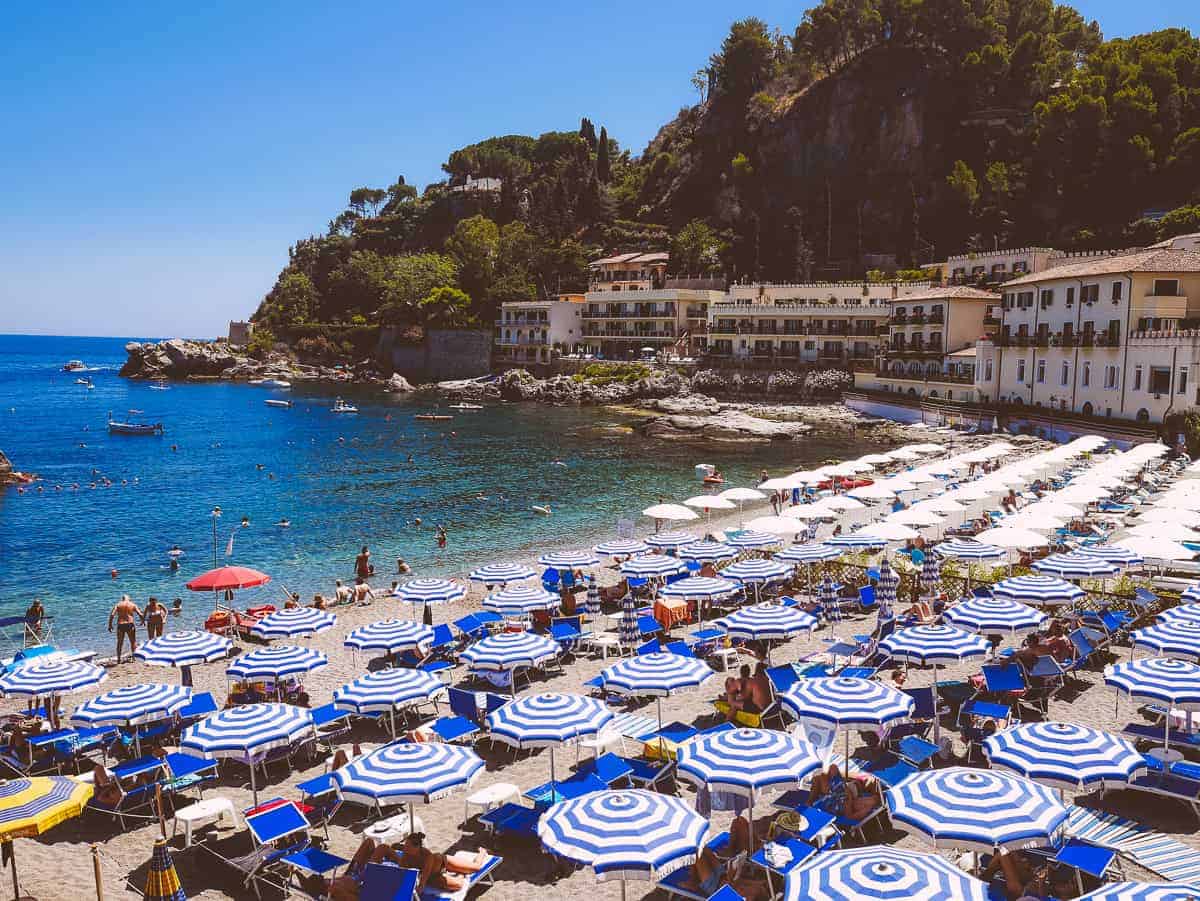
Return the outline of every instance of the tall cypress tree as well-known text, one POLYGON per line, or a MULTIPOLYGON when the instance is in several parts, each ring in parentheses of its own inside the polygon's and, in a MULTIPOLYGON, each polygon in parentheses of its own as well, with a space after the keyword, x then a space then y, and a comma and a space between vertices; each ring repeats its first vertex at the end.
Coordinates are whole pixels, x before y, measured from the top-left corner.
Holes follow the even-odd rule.
POLYGON ((579 134, 587 143, 589 150, 595 151, 597 144, 597 137, 594 125, 588 117, 582 117, 579 134))
POLYGON ((596 170, 597 176, 602 183, 608 183, 611 179, 611 163, 609 153, 609 142, 606 127, 602 126, 600 132, 597 153, 596 170))

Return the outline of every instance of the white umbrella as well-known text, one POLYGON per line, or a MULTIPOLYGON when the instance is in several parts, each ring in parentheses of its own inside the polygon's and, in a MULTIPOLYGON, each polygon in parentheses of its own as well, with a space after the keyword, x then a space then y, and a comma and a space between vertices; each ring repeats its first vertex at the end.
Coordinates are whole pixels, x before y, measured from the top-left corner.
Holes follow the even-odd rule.
POLYGON ((754 519, 745 524, 746 529, 778 535, 795 535, 807 532, 808 526, 803 522, 794 518, 779 516, 767 516, 754 519))
POLYGON ((999 527, 986 530, 975 536, 976 541, 1004 548, 1027 549, 1049 546, 1049 542, 1044 536, 1028 529, 1004 527, 999 527))
POLYGON ((882 539, 889 541, 903 541, 921 537, 919 532, 907 526, 893 522, 882 522, 862 529, 855 534, 861 537, 870 537, 882 539))
POLYGON ((902 525, 920 527, 928 527, 941 525, 944 518, 931 509, 915 506, 908 509, 899 511, 888 516, 885 521, 902 525))
POLYGON ((886 454, 889 459, 895 461, 913 461, 919 459, 921 454, 910 449, 902 447, 886 454))
POLYGON ((724 510, 735 509, 737 505, 732 501, 720 497, 715 495, 702 495, 689 498, 684 501, 684 505, 706 511, 713 510, 724 510))
POLYGON ((1137 535, 1114 542, 1114 546, 1123 548, 1148 559, 1169 560, 1167 561, 1190 560, 1196 556, 1196 552, 1174 541, 1155 538, 1143 535, 1137 535))
POLYGON ((1172 507, 1159 507, 1146 508, 1139 517, 1139 522, 1170 523, 1178 524, 1187 528, 1195 528, 1200 526, 1200 513, 1194 510, 1172 507))
POLYGON ((854 498, 843 495, 837 495, 822 499, 814 506, 822 506, 831 510, 845 512, 861 509, 865 509, 866 505, 854 498))
POLYGON ((924 469, 917 469, 905 472, 902 476, 903 480, 913 485, 928 484, 932 484, 939 481, 936 476, 924 469))
POLYGON ((1177 542, 1190 541, 1200 541, 1200 533, 1176 523, 1166 522, 1155 522, 1135 526, 1129 530, 1131 535, 1140 536, 1177 542))
POLYGON ((882 481, 852 489, 847 494, 854 498, 869 500, 889 499, 896 495, 897 489, 889 486, 886 481, 882 481))
POLYGON ((1082 516, 1084 511, 1078 507, 1056 500, 1051 497, 1037 502, 1026 508, 1024 512, 1036 512, 1049 516, 1067 519, 1082 516))
POLYGON ((819 504, 801 504, 786 508, 780 515, 790 518, 804 520, 835 519, 839 514, 832 510, 823 507, 819 504))
POLYGON ((687 507, 679 504, 666 503, 654 505, 643 510, 642 515, 651 518, 661 520, 675 520, 682 521, 699 519, 699 515, 687 507))
POLYGON ((1045 512, 1036 510, 1031 507, 1020 511, 1004 520, 1005 527, 1012 529, 1020 529, 1036 531, 1051 531, 1061 528, 1066 524, 1064 520, 1045 512))
POLYGON ((1085 504, 1098 501, 1112 494, 1112 490, 1098 485, 1071 485, 1056 492, 1053 497, 1058 501, 1070 504, 1081 503, 1085 504))
POLYGON ((961 512, 967 509, 966 506, 947 496, 944 496, 922 501, 914 505, 913 509, 929 510, 938 513, 954 513, 961 512))
POLYGON ((886 464, 894 462, 893 458, 891 456, 884 454, 866 454, 859 458, 862 462, 873 464, 886 464))
POLYGON ((791 475, 769 479, 759 484, 759 488, 772 491, 789 491, 798 488, 802 488, 807 484, 808 474, 793 474, 791 475))
POLYGON ((716 496, 727 500, 740 502, 758 500, 765 500, 767 495, 760 491, 752 488, 742 487, 734 487, 721 492, 716 496))

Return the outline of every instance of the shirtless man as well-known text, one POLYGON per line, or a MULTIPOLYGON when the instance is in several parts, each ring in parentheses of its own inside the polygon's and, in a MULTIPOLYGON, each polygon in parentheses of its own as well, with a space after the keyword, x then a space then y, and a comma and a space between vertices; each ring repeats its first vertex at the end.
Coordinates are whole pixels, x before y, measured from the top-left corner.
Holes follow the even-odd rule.
POLYGON ((335 595, 337 604, 347 604, 351 602, 353 593, 351 587, 343 585, 342 580, 336 580, 335 585, 335 595))
POLYGON ((116 634, 117 647, 116 651, 117 663, 121 663, 121 654, 125 638, 129 637, 131 658, 137 647, 134 618, 135 614, 141 622, 145 622, 144 614, 128 595, 123 595, 113 608, 108 619, 108 631, 113 632, 115 618, 117 627, 116 634))

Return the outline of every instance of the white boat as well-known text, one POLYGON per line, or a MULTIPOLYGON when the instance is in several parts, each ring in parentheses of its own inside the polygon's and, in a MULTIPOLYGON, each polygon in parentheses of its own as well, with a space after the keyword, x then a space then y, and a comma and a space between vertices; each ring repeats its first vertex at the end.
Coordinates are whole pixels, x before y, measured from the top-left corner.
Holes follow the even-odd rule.
POLYGON ((481 410, 485 408, 482 405, 466 403, 460 403, 448 405, 448 409, 463 410, 481 410))
POLYGON ((289 408, 292 406, 292 402, 288 400, 274 399, 265 399, 264 404, 270 407, 289 408))
POLYGON ((357 414, 359 411, 357 407, 342 400, 339 396, 335 401, 332 407, 332 412, 336 413, 357 414))
POLYGON ((70 372, 83 371, 87 369, 86 365, 80 360, 69 360, 62 368, 62 372, 70 372))
POLYGON ((257 383, 264 387, 287 389, 292 387, 289 381, 281 379, 263 379, 257 383))
POLYGON ((167 383, 166 379, 159 379, 153 384, 148 387, 154 390, 169 390, 169 386, 167 383))

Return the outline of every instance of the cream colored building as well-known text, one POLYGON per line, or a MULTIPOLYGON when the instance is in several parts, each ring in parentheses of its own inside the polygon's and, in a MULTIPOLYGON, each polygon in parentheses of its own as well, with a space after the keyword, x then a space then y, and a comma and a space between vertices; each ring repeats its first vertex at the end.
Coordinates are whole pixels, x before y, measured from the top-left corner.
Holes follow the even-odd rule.
POLYGON ((556 355, 573 352, 583 342, 583 326, 584 294, 562 295, 554 300, 511 302, 502 304, 495 326, 494 361, 501 365, 545 365, 551 363, 556 355))
POLYGON ((1200 337, 1200 252, 1166 248, 1149 248, 1130 252, 1065 257, 1048 269, 1009 281, 1003 287, 1001 321, 993 340, 979 342, 975 384, 983 400, 1130 420, 1161 422, 1164 416, 1196 404, 1200 337))
POLYGON ((950 256, 943 267, 943 279, 950 284, 998 284, 1013 278, 1042 271, 1052 265, 1054 260, 1062 252, 1046 247, 998 248, 992 251, 966 253, 950 256))
POLYGON ((894 392, 915 397, 975 401, 976 342, 998 326, 999 294, 964 285, 933 288, 891 300, 887 340, 881 347, 878 362, 873 372, 856 372, 856 388, 894 392))
POLYGON ((708 305, 708 356, 711 362, 757 362, 772 369, 798 365, 873 366, 894 298, 929 289, 929 283, 815 283, 733 285, 721 300, 708 305))

